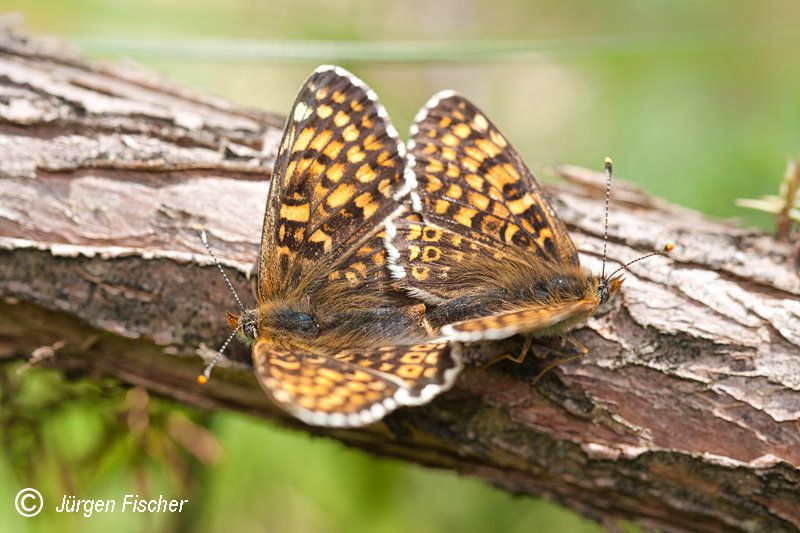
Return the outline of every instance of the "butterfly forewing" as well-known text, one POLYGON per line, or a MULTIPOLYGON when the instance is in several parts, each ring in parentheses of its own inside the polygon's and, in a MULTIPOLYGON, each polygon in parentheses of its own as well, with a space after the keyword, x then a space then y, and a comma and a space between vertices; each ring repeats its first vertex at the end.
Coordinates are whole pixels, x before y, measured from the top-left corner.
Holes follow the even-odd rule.
POLYGON ((434 96, 419 113, 412 128, 406 172, 413 173, 421 201, 417 201, 426 220, 478 241, 484 241, 496 248, 521 247, 531 250, 543 260, 578 265, 577 252, 562 222, 557 218, 543 192, 519 154, 494 124, 473 104, 461 96, 448 91, 434 96))
POLYGON ((453 358, 446 343, 432 343, 408 346, 394 346, 368 350, 344 350, 332 356, 318 355, 292 347, 284 347, 257 341, 253 353, 254 366, 260 382, 268 394, 282 407, 305 422, 316 425, 343 427, 361 426, 374 422, 400 406, 425 403, 438 393, 449 388, 460 370, 460 358, 453 358))
POLYGON ((407 182, 415 184, 409 208, 387 222, 387 251, 392 277, 411 294, 432 305, 427 314, 430 323, 448 337, 460 341, 503 338, 522 332, 549 334, 575 322, 595 309, 598 303, 589 290, 589 277, 580 269, 577 250, 522 158, 496 126, 475 106, 463 97, 448 91, 434 96, 421 110, 412 126, 406 165, 407 182))
MULTIPOLYGON (((259 296, 263 299, 285 294, 293 288, 306 288, 313 278, 323 278, 333 272, 348 269, 351 256, 365 244, 380 255, 380 248, 369 244, 379 230, 380 223, 398 205, 391 199, 401 185, 404 148, 375 95, 364 83, 337 66, 317 70, 302 87, 290 112, 277 158, 270 189, 262 239, 259 274, 259 296)), ((368 261, 377 262, 383 258, 370 255, 368 261)), ((365 263, 350 272, 364 272, 365 263)), ((380 275, 379 269, 372 269, 372 275, 380 275)))

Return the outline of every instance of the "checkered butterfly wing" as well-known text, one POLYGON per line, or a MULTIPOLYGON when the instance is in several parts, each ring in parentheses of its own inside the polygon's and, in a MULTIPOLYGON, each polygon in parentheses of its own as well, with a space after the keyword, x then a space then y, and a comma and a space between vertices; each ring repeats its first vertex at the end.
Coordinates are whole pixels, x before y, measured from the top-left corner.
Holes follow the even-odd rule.
MULTIPOLYGON (((253 349, 253 361, 260 384, 281 407, 310 424, 329 426, 358 426, 371 423, 401 405, 423 404, 451 386, 461 367, 460 356, 444 342, 398 347, 396 334, 375 326, 370 320, 387 310, 403 307, 409 312, 394 313, 398 318, 397 331, 421 329, 419 304, 390 289, 383 246, 385 232, 382 222, 400 206, 398 201, 407 191, 403 186, 404 148, 377 97, 362 81, 339 67, 319 67, 302 86, 288 118, 270 186, 261 247, 258 288, 260 301, 308 301, 322 316, 344 311, 360 318, 351 323, 358 331, 342 332, 341 338, 328 336, 324 344, 302 346, 290 337, 279 341, 258 338, 253 349), (364 348, 343 350, 350 334, 359 339, 364 348)), ((424 328, 418 336, 425 337, 424 328)))
POLYGON ((448 91, 436 95, 421 109, 412 127, 406 166, 407 180, 417 183, 411 199, 414 213, 407 212, 393 219, 390 229, 392 235, 388 243, 392 274, 418 296, 432 304, 462 293, 462 286, 491 282, 492 264, 503 260, 512 272, 515 262, 541 262, 578 266, 578 255, 565 227, 556 215, 523 159, 497 127, 473 104, 462 96, 448 91))
POLYGON ((458 233, 449 228, 424 220, 424 216, 406 206, 387 222, 386 246, 391 275, 412 295, 428 303, 436 305, 486 286, 498 261, 515 261, 515 256, 505 249, 495 246, 483 239, 478 239, 458 233))
POLYGON ((346 299, 348 290, 381 289, 386 283, 381 223, 398 205, 394 198, 402 181, 404 147, 374 92, 355 76, 338 67, 320 67, 309 78, 300 90, 289 115, 277 157, 269 192, 262 239, 259 272, 259 296, 262 301, 297 294, 310 294, 328 282, 341 283, 342 290, 327 292, 346 299))
POLYGON ((585 300, 572 301, 524 309, 519 309, 461 321, 445 325, 441 329, 443 336, 454 341, 469 342, 481 340, 502 339, 514 335, 548 328, 564 320, 577 315, 589 315, 595 310, 595 303, 585 300))
POLYGON ((291 414, 308 424, 333 427, 356 427, 373 423, 400 406, 425 404, 440 392, 450 388, 461 368, 459 346, 452 348, 445 343, 430 343, 410 346, 392 346, 374 349, 341 351, 334 356, 322 356, 292 347, 283 347, 257 340, 253 352, 253 361, 259 382, 274 401, 291 414))
POLYGON ((532 251, 543 260, 578 264, 577 252, 563 224, 556 215, 523 159, 497 127, 473 104, 464 97, 448 91, 437 95, 424 107, 416 118, 409 144, 408 171, 417 178, 419 191, 424 194, 421 203, 421 210, 427 220, 493 246, 502 248, 519 247, 532 251))

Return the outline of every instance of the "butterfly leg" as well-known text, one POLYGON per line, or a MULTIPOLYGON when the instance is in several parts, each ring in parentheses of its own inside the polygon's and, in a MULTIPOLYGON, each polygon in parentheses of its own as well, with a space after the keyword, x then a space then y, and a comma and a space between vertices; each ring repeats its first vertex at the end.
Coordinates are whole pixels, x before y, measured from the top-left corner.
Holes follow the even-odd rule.
POLYGON ((589 349, 579 341, 575 336, 570 335, 564 337, 564 340, 572 344, 576 348, 577 348, 580 353, 570 357, 579 357, 584 355, 588 353, 589 349))
POLYGON ((549 364, 537 374, 532 383, 531 386, 535 386, 545 374, 557 366, 579 359, 584 356, 589 352, 588 348, 575 338, 573 335, 564 337, 564 340, 569 342, 578 349, 579 353, 566 357, 558 359, 549 364))
POLYGON ((514 362, 520 364, 524 361, 529 351, 532 344, 533 336, 532 334, 527 334, 525 338, 523 346, 519 354, 515 357, 507 353, 496 357, 484 366, 484 369, 506 359, 514 362))

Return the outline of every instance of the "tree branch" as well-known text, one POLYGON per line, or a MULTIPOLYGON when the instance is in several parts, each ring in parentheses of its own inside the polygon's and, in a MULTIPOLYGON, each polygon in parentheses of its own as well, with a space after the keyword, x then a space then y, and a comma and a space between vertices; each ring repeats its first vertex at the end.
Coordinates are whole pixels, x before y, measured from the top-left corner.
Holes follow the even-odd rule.
MULTIPOLYGON (((196 355, 217 347, 228 331, 223 312, 233 307, 231 297, 196 235, 195 224, 202 223, 239 291, 252 302, 252 276, 270 172, 283 119, 180 88, 134 65, 91 65, 61 42, 31 38, 9 28, 0 32, 0 297, 0 359, 27 358, 36 350, 38 362, 80 376, 112 376, 197 407, 234 409, 316 434, 324 434, 368 451, 473 475, 512 492, 549 497, 602 522, 622 518, 665 531, 793 531, 800 527, 800 281, 790 265, 791 248, 762 233, 744 230, 659 201, 618 183, 611 215, 609 257, 627 261, 673 240, 678 245, 671 259, 657 257, 633 266, 615 308, 576 333, 591 352, 583 360, 559 366, 534 387, 530 385, 544 361, 532 356, 522 364, 504 363, 485 369, 476 364, 466 368, 454 390, 425 407, 400 410, 381 424, 358 430, 329 430, 305 427, 270 404, 249 370, 249 355, 241 348, 233 349, 234 366, 218 371, 204 388, 194 382, 203 362, 196 355)), ((556 210, 569 225, 585 265, 597 270, 602 246, 602 176, 564 166, 559 171, 573 183, 553 188, 556 210)), ((467 362, 478 363, 520 345, 517 339, 468 347, 467 362)), ((534 347, 538 356, 557 357, 562 349, 557 341, 534 347)))

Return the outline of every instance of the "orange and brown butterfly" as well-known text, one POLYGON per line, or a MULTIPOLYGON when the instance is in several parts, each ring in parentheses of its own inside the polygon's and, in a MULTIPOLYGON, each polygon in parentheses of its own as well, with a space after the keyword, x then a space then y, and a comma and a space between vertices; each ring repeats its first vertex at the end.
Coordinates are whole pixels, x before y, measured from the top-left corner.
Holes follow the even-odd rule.
POLYGON ((424 316, 425 306, 393 288, 386 266, 383 221, 396 210, 410 189, 403 176, 405 150, 381 103, 366 84, 341 67, 321 66, 303 84, 289 114, 270 183, 259 258, 257 306, 231 318, 232 325, 252 346, 252 360, 258 380, 269 396, 285 410, 308 424, 338 427, 362 426, 376 421, 399 406, 424 404, 452 385, 461 368, 460 350, 432 340, 424 316))
MULTIPOLYGON (((517 361, 524 357, 533 336, 563 336, 583 322, 617 293, 624 279, 616 273, 596 275, 581 267, 575 245, 521 156, 487 116, 465 98, 449 90, 435 95, 419 112, 412 126, 406 165, 407 181, 413 184, 410 207, 387 223, 386 246, 392 277, 412 295, 431 305, 427 316, 435 327, 441 326, 442 335, 453 340, 468 342, 526 334, 526 345, 517 361)), ((606 164, 610 177, 610 159, 606 164)))

